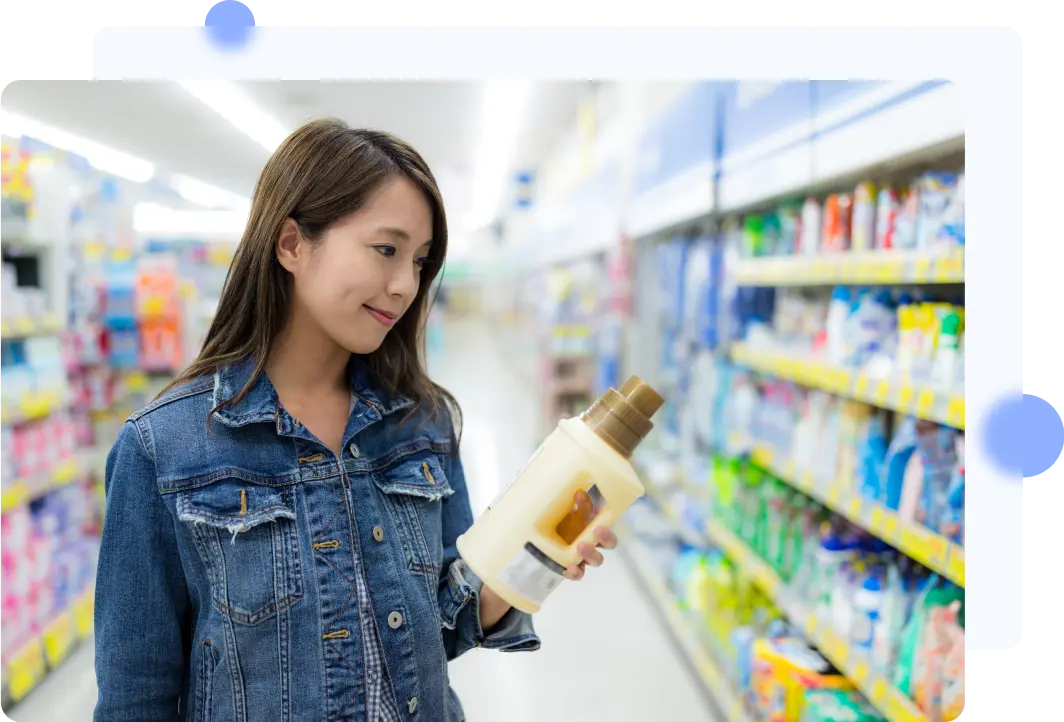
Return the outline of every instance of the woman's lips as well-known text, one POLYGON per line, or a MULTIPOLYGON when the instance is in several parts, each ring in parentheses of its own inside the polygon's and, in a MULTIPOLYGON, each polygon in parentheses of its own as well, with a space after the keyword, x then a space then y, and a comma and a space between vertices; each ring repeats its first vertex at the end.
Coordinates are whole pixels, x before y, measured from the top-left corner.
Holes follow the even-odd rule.
POLYGON ((394 326, 398 318, 396 317, 366 305, 364 307, 370 315, 383 325, 390 327, 394 326))

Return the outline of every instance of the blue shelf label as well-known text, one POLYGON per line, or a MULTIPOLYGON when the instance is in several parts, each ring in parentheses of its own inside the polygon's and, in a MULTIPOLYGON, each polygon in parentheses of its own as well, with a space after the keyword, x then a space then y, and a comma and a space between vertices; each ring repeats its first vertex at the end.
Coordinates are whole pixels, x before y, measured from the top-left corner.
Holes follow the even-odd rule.
POLYGON ((684 92, 647 131, 640 143, 635 181, 636 194, 652 189, 698 165, 715 159, 717 132, 717 96, 721 82, 700 82, 684 92))

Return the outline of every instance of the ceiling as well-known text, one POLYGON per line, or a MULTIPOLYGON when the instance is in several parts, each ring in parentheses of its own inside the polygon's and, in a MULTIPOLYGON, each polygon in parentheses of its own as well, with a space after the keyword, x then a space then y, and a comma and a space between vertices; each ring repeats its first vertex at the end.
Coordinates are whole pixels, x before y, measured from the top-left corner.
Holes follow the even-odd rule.
MULTIPOLYGON (((159 174, 183 174, 248 197, 269 152, 176 84, 166 81, 16 81, 2 92, 2 108, 154 163, 159 174)), ((262 81, 236 83, 244 92, 291 131, 310 118, 335 115, 352 125, 387 130, 407 140, 423 154, 438 177, 453 219, 467 207, 471 165, 478 142, 484 82, 431 82, 262 81)), ((564 131, 575 123, 578 103, 592 90, 585 82, 536 83, 527 111, 513 162, 514 168, 535 168, 564 131)))

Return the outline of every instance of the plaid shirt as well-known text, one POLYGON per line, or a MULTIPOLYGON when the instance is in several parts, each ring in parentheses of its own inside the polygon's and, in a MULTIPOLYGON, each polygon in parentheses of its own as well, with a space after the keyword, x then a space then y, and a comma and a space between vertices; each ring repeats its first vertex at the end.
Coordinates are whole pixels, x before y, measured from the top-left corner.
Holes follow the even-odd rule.
MULTIPOLYGON (((365 680, 367 720, 374 722, 401 722, 400 716, 394 694, 389 683, 384 657, 385 653, 378 629, 373 617, 369 590, 362 558, 358 558, 356 562, 358 567, 358 572, 354 581, 358 604, 365 680)), ((357 400, 352 394, 351 412, 354 408, 357 400)))
POLYGON ((358 574, 355 580, 356 593, 358 600, 366 685, 366 699, 367 719, 372 721, 389 722, 402 722, 388 678, 384 660, 384 649, 371 610, 370 598, 364 568, 359 558, 358 563, 358 574))

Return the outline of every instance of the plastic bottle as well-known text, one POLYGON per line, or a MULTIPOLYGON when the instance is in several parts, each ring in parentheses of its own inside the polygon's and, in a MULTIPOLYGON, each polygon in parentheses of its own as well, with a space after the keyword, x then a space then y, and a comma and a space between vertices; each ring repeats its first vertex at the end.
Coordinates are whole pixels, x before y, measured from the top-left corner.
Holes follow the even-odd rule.
POLYGON ((960 318, 958 314, 951 311, 943 317, 938 337, 938 344, 936 352, 933 377, 938 385, 943 388, 952 389, 957 385, 958 373, 960 362, 960 346, 959 342, 960 318))
POLYGON ((880 190, 877 201, 875 228, 875 249, 880 250, 892 250, 895 246, 895 231, 899 205, 897 192, 892 188, 887 187, 880 190))
POLYGON ((485 584, 517 609, 529 613, 538 612, 545 599, 560 585, 567 567, 580 563, 579 543, 592 543, 596 526, 610 527, 645 491, 629 459, 637 446, 653 427, 651 419, 665 400, 640 378, 633 376, 618 390, 610 389, 578 417, 562 420, 509 487, 456 543, 460 555, 485 584))
POLYGON ((821 251, 821 237, 822 217, 820 204, 815 197, 809 197, 803 205, 801 213, 800 248, 800 253, 804 255, 818 255, 821 251))
POLYGON ((851 640, 854 645, 862 650, 868 655, 872 654, 877 639, 883 636, 881 629, 883 620, 882 613, 885 597, 883 587, 876 575, 870 574, 864 578, 860 586, 853 595, 853 623, 851 627, 851 640))
POLYGON ((868 251, 874 249, 875 241, 876 207, 875 188, 871 182, 863 182, 857 186, 853 201, 853 214, 851 238, 851 248, 855 251, 868 251))
POLYGON ((829 363, 840 365, 844 363, 848 355, 848 341, 846 337, 847 323, 853 299, 851 291, 848 287, 838 286, 833 289, 829 307, 826 328, 827 337, 828 359, 829 363))

